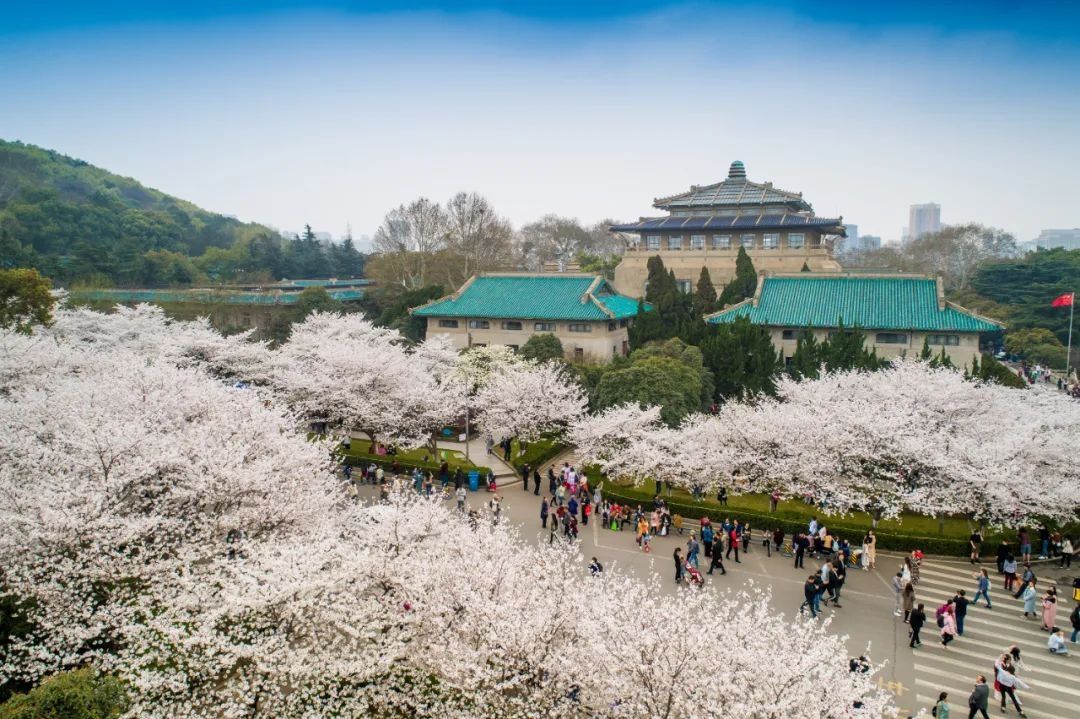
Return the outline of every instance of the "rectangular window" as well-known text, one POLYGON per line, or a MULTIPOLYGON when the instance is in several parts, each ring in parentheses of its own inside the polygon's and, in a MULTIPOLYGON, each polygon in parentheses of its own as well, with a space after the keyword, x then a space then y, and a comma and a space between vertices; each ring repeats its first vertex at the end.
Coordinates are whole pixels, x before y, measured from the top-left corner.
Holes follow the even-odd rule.
POLYGON ((579 362, 584 360, 584 353, 583 348, 574 348, 574 360, 579 362))
POLYGON ((690 241, 691 243, 691 249, 700 250, 704 249, 705 245, 705 235, 691 235, 690 241))
POLYGON ((490 329, 490 322, 487 320, 469 320, 469 329, 490 329))
POLYGON ((794 329, 784 329, 782 332, 782 340, 797 340, 801 331, 794 329))
POLYGON ((504 321, 500 324, 503 330, 521 330, 523 326, 521 321, 504 321))
POLYGON ((536 322, 534 325, 534 330, 540 332, 554 332, 556 329, 556 324, 552 322, 536 322))
POLYGON ((731 245, 731 235, 713 235, 713 249, 730 249, 731 245))
POLYGON ((659 250, 661 238, 657 235, 649 235, 646 239, 646 245, 648 250, 659 250))
POLYGON ((454 319, 440 319, 438 322, 438 326, 441 328, 458 328, 459 324, 458 320, 454 319))
POLYGON ((908 335, 904 333, 888 333, 882 332, 876 334, 875 341, 878 344, 908 344, 908 335))
POLYGON ((767 250, 774 250, 778 248, 779 244, 779 233, 763 233, 763 248, 767 250))
POLYGON ((848 336, 856 334, 853 330, 847 330, 841 331, 837 330, 828 332, 828 339, 832 339, 839 336, 848 336))
POLYGON ((691 280, 677 280, 680 291, 685 294, 689 294, 693 288, 691 280))
POLYGON ((671 250, 681 250, 683 241, 681 236, 672 236, 668 238, 668 248, 671 250))
POLYGON ((959 335, 943 334, 931 334, 927 336, 928 345, 951 346, 956 346, 960 344, 960 339, 959 335))
POLYGON ((788 233, 788 247, 792 249, 802 249, 805 245, 805 237, 803 233, 788 233))
POLYGON ((613 321, 609 321, 608 324, 608 331, 615 331, 617 328, 617 323, 613 321))
POLYGON ((691 214, 689 210, 678 210, 675 212, 675 216, 685 217, 686 216, 690 216, 690 213, 691 214))
POLYGON ((748 249, 753 249, 755 246, 755 234, 743 234, 741 237, 741 243, 743 248, 748 249))
POLYGON ((587 323, 570 323, 568 326, 568 331, 573 332, 577 332, 586 333, 592 331, 592 326, 587 323))

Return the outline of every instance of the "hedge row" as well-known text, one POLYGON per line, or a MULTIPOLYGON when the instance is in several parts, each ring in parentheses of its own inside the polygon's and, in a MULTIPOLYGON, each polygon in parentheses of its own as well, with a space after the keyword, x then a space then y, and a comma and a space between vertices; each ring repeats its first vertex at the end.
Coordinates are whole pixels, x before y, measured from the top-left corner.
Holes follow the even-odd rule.
MULTIPOLYGON (((806 532, 808 521, 795 521, 780 515, 754 512, 736 508, 717 508, 665 500, 672 512, 680 514, 685 518, 698 519, 708 514, 712 520, 724 517, 729 517, 751 525, 760 540, 762 532, 781 528, 788 539, 796 532, 806 532)), ((928 554, 952 556, 968 556, 970 549, 967 539, 903 535, 875 530, 878 549, 907 552, 917 548, 928 554)), ((829 528, 834 537, 845 538, 854 546, 859 546, 868 527, 850 527, 829 523, 829 528)), ((641 498, 630 493, 620 493, 620 487, 609 482, 604 485, 603 494, 606 499, 631 505, 646 504, 641 498)), ((986 536, 983 549, 989 549, 991 554, 1001 536, 986 536)))
MULTIPOLYGON (((350 452, 352 453, 339 455, 344 463, 354 467, 366 467, 373 463, 386 469, 390 469, 396 460, 401 469, 409 471, 416 468, 426 471, 431 471, 437 474, 441 466, 441 462, 427 462, 420 460, 404 459, 386 455, 377 455, 364 453, 350 452)), ((491 471, 489 467, 478 466, 474 469, 479 472, 481 479, 491 471)), ((462 469, 466 476, 470 470, 463 467, 462 469)), ((451 476, 455 467, 451 465, 451 476)))
POLYGON ((550 445, 542 441, 532 443, 528 445, 525 452, 520 456, 512 459, 512 464, 519 475, 523 466, 528 464, 531 469, 542 468, 565 451, 567 445, 554 441, 550 445))

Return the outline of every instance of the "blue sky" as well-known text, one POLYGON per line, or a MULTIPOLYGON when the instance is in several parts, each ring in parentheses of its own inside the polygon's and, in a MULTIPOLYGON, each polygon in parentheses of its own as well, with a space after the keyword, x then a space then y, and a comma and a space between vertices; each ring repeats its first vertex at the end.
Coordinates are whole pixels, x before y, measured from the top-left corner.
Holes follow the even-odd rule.
POLYGON ((462 189, 482 192, 518 226, 550 211, 592 221, 652 214, 652 198, 721 179, 732 159, 744 160, 750 177, 804 193, 820 215, 842 215, 866 233, 898 238, 910 203, 937 201, 945 222, 982 221, 1031 239, 1043 227, 1080 227, 1080 39, 1080 3, 905 3, 896 8, 866 2, 670 3, 645 1, 493 3, 106 2, 25 4, 5 9, 0 29, 0 136, 57 149, 222 212, 294 230, 306 223, 339 235, 350 222, 355 234, 371 234, 389 208, 423 195, 441 200, 462 189))

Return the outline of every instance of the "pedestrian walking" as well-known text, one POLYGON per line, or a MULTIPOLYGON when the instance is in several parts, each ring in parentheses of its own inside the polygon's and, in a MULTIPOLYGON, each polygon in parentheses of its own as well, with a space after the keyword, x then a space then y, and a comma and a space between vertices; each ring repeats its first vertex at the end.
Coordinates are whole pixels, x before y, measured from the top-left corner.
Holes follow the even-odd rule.
POLYGON ((921 646, 920 632, 926 620, 926 614, 924 608, 924 604, 919 603, 911 613, 909 620, 910 631, 909 636, 910 638, 909 647, 914 648, 921 646))
POLYGON ((1005 558, 1002 563, 1002 568, 1001 572, 1004 576, 1003 587, 1005 591, 1010 592, 1013 590, 1016 581, 1017 563, 1011 552, 1005 558))
POLYGON ((800 532, 794 536, 793 540, 794 550, 794 568, 804 568, 804 563, 805 553, 807 545, 804 535, 800 532))
POLYGON ((542 528, 547 528, 547 522, 550 510, 550 506, 546 497, 542 501, 540 509, 540 516, 542 524, 542 528))
POLYGON ((534 489, 534 495, 539 497, 540 493, 541 485, 542 478, 538 468, 533 471, 534 489))
POLYGON ((1029 615, 1033 617, 1035 616, 1035 604, 1037 595, 1036 588, 1036 580, 1033 579, 1024 590, 1023 596, 1024 604, 1024 616, 1026 619, 1029 615))
POLYGON ((1005 713, 1007 705, 1006 698, 1011 699, 1014 706, 1020 717, 1027 717, 1015 692, 1017 687, 1024 689, 1029 687, 1013 673, 1008 671, 1004 666, 999 666, 997 669, 996 681, 1000 688, 1001 700, 1001 711, 1005 713))
POLYGON ((961 637, 964 633, 964 622, 969 603, 965 595, 965 591, 961 589, 956 592, 953 599, 953 612, 956 623, 957 635, 961 637))
POLYGON ((1027 587, 1035 582, 1037 578, 1029 562, 1025 562, 1024 569, 1021 579, 1021 585, 1013 597, 1018 599, 1022 597, 1026 591, 1027 587))
POLYGON ((977 713, 981 713, 984 719, 989 719, 988 713, 989 687, 986 682, 986 677, 978 674, 973 690, 968 699, 969 712, 968 719, 974 719, 977 713))
POLYGON ((951 611, 946 611, 941 615, 942 623, 940 633, 941 637, 941 641, 943 648, 947 648, 949 643, 955 638, 957 630, 956 625, 956 621, 951 611))
POLYGON ((709 552, 710 560, 710 564, 708 574, 712 574, 714 569, 719 568, 721 574, 726 576, 726 570, 723 564, 722 551, 722 539, 720 535, 716 535, 713 539, 711 552, 709 552))
POLYGON ((894 593, 894 616, 901 616, 902 594, 905 586, 911 582, 904 582, 902 572, 897 572, 892 581, 892 585, 894 593))
POLYGON ((1051 586, 1044 595, 1042 601, 1042 625, 1041 629, 1044 631, 1051 631, 1055 628, 1057 611, 1057 601, 1056 590, 1051 586))
POLYGON ((675 566, 675 580, 677 584, 682 582, 684 569, 684 565, 680 548, 676 547, 673 553, 673 557, 675 566))
POLYGON ((903 621, 908 624, 911 613, 915 608, 916 598, 914 587, 909 581, 903 589, 901 601, 901 607, 903 611, 903 621))
POLYGON ((970 561, 972 564, 981 563, 980 554, 983 542, 983 538, 980 531, 977 529, 969 536, 969 543, 971 550, 970 557, 970 561))
POLYGON ((931 715, 937 719, 949 719, 949 706, 947 701, 948 697, 948 692, 941 692, 937 701, 931 711, 931 715))
POLYGON ((800 607, 800 615, 809 606, 812 618, 817 618, 818 612, 817 605, 818 595, 818 586, 817 575, 810 575, 804 584, 804 601, 800 607))
POLYGON ((997 570, 998 574, 1004 574, 1004 566, 1005 559, 1011 555, 1011 549, 1009 543, 1003 539, 999 545, 996 555, 997 565, 997 570))
POLYGON ((457 507, 460 512, 465 513, 466 490, 463 486, 458 488, 455 492, 457 500, 457 507))
POLYGON ((1069 640, 1073 643, 1077 643, 1078 636, 1080 636, 1080 602, 1074 606, 1074 608, 1070 616, 1070 621, 1072 628, 1072 632, 1069 640))
POLYGON ((687 562, 693 565, 695 568, 698 567, 698 555, 700 550, 700 546, 696 538, 695 533, 691 533, 690 537, 687 543, 687 562))
POLYGON ((990 586, 990 581, 986 569, 981 569, 979 574, 975 575, 977 580, 977 591, 972 601, 976 605, 981 595, 986 601, 986 605, 988 609, 992 609, 991 601, 988 593, 990 586))
POLYGON ((1071 537, 1066 536, 1063 540, 1061 546, 1061 554, 1059 567, 1064 568, 1070 568, 1072 560, 1075 550, 1073 542, 1071 537))

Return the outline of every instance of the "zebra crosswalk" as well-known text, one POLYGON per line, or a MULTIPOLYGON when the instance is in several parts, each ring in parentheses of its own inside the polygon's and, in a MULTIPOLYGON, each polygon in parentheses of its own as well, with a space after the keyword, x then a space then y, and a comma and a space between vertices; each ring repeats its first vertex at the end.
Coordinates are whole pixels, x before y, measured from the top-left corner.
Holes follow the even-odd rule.
MULTIPOLYGON (((962 588, 970 600, 976 592, 976 568, 965 563, 928 560, 922 566, 915 600, 925 604, 928 620, 922 631, 923 647, 913 650, 916 698, 919 706, 931 707, 941 691, 948 691, 950 704, 957 709, 964 708, 977 676, 982 673, 992 685, 995 659, 1013 643, 1021 649, 1022 663, 1017 674, 1030 688, 1016 691, 1026 714, 1033 719, 1077 719, 1080 714, 1080 645, 1069 644, 1070 655, 1051 655, 1047 648, 1048 633, 1040 630, 1041 618, 1023 618, 1023 602, 1005 591, 992 563, 988 567, 992 583, 990 594, 993 608, 988 610, 984 601, 968 606, 963 636, 958 636, 945 650, 940 643, 938 629, 934 622, 934 610, 962 588)), ((1070 634, 1069 617, 1073 604, 1067 592, 1059 592, 1057 626, 1070 634)), ((991 695, 990 714, 1000 714, 998 699, 991 695)), ((1016 713, 1010 702, 1009 714, 1016 713)))

